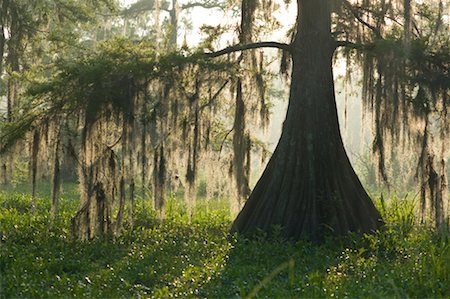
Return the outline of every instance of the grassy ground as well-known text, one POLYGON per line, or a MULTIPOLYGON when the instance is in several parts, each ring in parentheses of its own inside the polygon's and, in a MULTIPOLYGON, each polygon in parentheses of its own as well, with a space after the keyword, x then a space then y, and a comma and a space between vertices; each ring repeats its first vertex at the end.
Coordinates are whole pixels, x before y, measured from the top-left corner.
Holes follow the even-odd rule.
POLYGON ((384 204, 381 208, 388 223, 382 232, 370 236, 329 239, 321 246, 305 242, 290 243, 283 240, 276 227, 270 237, 262 233, 251 240, 227 234, 230 223, 226 201, 199 202, 193 222, 189 225, 180 200, 169 201, 167 219, 162 223, 156 220, 147 201, 139 201, 136 212, 135 228, 114 242, 99 241, 83 242, 71 241, 68 236, 68 226, 77 204, 74 189, 66 188, 63 198, 61 216, 53 226, 49 225, 49 198, 39 198, 35 215, 31 213, 30 195, 10 191, 0 193, 0 298, 61 297, 154 297, 158 298, 171 297, 243 298, 256 297, 300 298, 321 297, 351 297, 450 298, 450 249, 448 238, 435 236, 429 228, 417 225, 410 201, 396 199, 384 204))

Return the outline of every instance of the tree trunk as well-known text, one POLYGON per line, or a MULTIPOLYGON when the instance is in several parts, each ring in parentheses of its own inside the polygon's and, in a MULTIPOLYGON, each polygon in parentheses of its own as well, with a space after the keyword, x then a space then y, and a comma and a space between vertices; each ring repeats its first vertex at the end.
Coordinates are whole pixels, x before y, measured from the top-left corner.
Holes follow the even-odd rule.
POLYGON ((177 45, 178 28, 180 7, 178 0, 172 0, 172 8, 169 12, 170 16, 170 24, 171 28, 170 37, 170 41, 169 48, 172 50, 176 49, 177 45))
MULTIPOLYGON (((0 27, 0 75, 3 74, 3 64, 4 56, 6 45, 6 38, 4 32, 5 32, 5 28, 2 21, 2 25, 0 27)), ((3 15, 0 16, 1 17, 3 18, 3 15)))
POLYGON ((335 47, 330 31, 331 23, 329 1, 298 0, 299 12, 297 34, 292 46, 293 67, 288 110, 279 143, 263 174, 242 210, 233 224, 232 232, 250 233, 258 228, 269 232, 274 224, 283 227, 283 234, 287 237, 295 239, 304 238, 319 242, 327 231, 333 234, 344 234, 351 231, 370 232, 383 225, 381 217, 363 187, 354 171, 346 154, 340 133, 335 99, 332 69, 332 57, 335 47))
POLYGON ((36 182, 38 166, 38 158, 40 143, 40 134, 39 130, 35 129, 33 133, 32 145, 31 150, 30 173, 32 192, 31 191, 33 209, 33 211, 36 206, 36 182))
POLYGON ((60 126, 55 129, 57 130, 54 156, 52 186, 52 198, 51 213, 50 213, 52 221, 55 219, 59 211, 59 202, 61 178, 60 175, 60 161, 59 161, 61 137, 60 136, 60 126))

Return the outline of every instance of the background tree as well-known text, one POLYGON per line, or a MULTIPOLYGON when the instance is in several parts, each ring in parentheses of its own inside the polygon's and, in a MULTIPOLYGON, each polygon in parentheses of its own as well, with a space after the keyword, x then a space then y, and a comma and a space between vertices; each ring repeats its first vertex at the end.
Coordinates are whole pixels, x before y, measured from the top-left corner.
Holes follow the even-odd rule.
MULTIPOLYGON (((63 1, 35 1, 31 3, 20 1, 2 1, 0 23, 1 27, 0 42, 0 96, 6 98, 6 112, 4 125, 8 125, 21 117, 19 110, 26 109, 26 104, 19 96, 26 82, 31 76, 30 70, 35 66, 50 63, 59 55, 69 55, 75 43, 77 44, 80 37, 80 30, 93 25, 96 17, 95 13, 107 9, 113 9, 114 5, 112 1, 101 1, 94 7, 90 1, 79 1, 70 4, 63 1)), ((56 145, 49 141, 48 136, 53 134, 52 129, 59 127, 48 124, 45 130, 36 129, 30 135, 29 160, 29 171, 33 198, 35 194, 37 174, 39 167, 42 174, 53 172, 51 164, 56 167, 57 163, 38 163, 38 154, 47 155, 47 159, 39 159, 43 161, 56 161, 58 154, 54 149, 56 145)), ((2 155, 2 163, 0 171, 3 184, 11 182, 14 174, 13 170, 20 160, 25 161, 24 150, 17 157, 16 148, 12 147, 2 155)), ((58 190, 56 187, 54 198, 57 197, 58 190)), ((58 176, 54 176, 54 180, 58 180, 58 176)))

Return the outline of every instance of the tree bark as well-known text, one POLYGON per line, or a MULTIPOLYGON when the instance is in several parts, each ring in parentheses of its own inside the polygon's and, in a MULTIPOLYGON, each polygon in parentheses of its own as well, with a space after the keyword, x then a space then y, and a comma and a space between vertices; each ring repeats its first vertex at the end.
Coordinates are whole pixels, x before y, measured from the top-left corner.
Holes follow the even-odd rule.
POLYGON ((292 45, 292 53, 293 67, 288 110, 279 143, 263 174, 242 210, 233 224, 231 232, 249 233, 258 229, 270 231, 275 224, 281 226, 286 237, 296 239, 304 238, 319 242, 327 232, 334 234, 345 234, 349 232, 372 232, 383 224, 381 217, 354 171, 346 154, 340 133, 335 99, 332 69, 332 57, 336 45, 331 35, 331 18, 329 1, 298 0, 299 13, 297 33, 292 45))

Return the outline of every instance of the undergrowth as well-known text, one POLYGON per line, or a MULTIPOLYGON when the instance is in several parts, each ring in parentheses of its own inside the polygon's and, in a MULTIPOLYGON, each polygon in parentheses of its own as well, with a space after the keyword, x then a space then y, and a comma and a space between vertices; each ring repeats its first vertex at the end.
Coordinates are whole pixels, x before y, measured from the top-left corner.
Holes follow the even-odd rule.
POLYGON ((70 198, 62 200, 60 216, 51 224, 48 211, 50 203, 49 198, 39 198, 33 211, 30 196, 18 193, 0 193, 0 298, 118 297, 154 297, 257 298, 351 297, 450 298, 450 249, 447 235, 436 236, 430 227, 418 225, 410 200, 392 199, 379 204, 387 225, 374 235, 328 238, 321 246, 304 241, 293 243, 282 239, 280 228, 274 228, 273 234, 267 235, 261 232, 251 240, 227 233, 231 223, 225 200, 198 201, 197 212, 189 225, 181 200, 171 199, 167 207, 168 217, 163 221, 157 220, 151 208, 151 201, 138 200, 133 229, 114 241, 96 240, 89 242, 72 241, 68 231, 70 219, 77 207, 77 202, 70 198))

